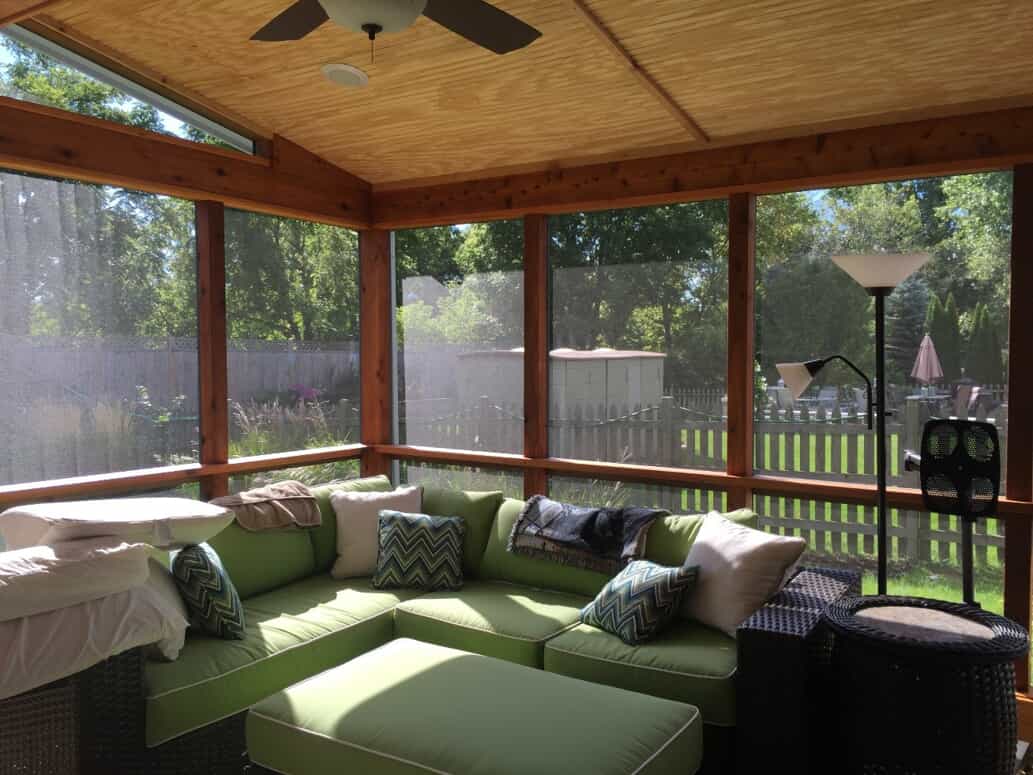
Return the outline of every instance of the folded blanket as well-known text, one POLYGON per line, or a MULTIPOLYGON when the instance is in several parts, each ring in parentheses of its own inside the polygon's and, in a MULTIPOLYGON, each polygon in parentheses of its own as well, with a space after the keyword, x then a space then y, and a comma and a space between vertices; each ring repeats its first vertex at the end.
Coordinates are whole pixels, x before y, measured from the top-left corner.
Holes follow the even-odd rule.
POLYGON ((321 514, 317 502, 310 489, 299 481, 283 481, 229 496, 213 499, 211 503, 233 511, 237 522, 242 527, 251 531, 273 530, 294 527, 315 527, 321 525, 321 514))
POLYGON ((668 515, 667 511, 634 506, 619 508, 600 508, 582 507, 558 502, 537 494, 529 500, 513 528, 507 550, 516 554, 540 558, 614 575, 630 560, 639 559, 644 555, 646 534, 653 521, 658 517, 668 515))

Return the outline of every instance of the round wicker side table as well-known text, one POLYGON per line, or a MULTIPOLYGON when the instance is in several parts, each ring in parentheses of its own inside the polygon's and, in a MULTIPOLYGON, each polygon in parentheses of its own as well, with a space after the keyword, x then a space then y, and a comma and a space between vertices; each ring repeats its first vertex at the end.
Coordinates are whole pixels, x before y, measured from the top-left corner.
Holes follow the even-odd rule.
POLYGON ((837 756, 835 771, 863 775, 1014 775, 1017 742, 1014 661, 1028 653, 1028 633, 1009 620, 967 605, 918 598, 875 596, 846 598, 830 606, 824 615, 833 635, 829 713, 839 734, 833 748, 837 756))

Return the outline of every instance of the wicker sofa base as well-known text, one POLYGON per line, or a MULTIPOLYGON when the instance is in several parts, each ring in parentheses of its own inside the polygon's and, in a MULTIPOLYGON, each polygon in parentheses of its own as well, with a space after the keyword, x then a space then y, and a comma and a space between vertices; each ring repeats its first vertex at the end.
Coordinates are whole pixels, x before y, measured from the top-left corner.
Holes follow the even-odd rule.
POLYGON ((138 771, 134 752, 126 741, 143 740, 143 657, 140 649, 131 649, 80 673, 25 693, 0 701, 0 773, 14 775, 95 775, 138 771))
POLYGON ((248 764, 246 752, 245 727, 246 711, 211 724, 156 747, 147 749, 142 752, 143 765, 139 771, 155 775, 182 775, 186 773, 202 773, 213 775, 239 775, 244 772, 248 764))
POLYGON ((241 713, 154 748, 145 747, 145 709, 143 681, 143 656, 140 649, 129 650, 78 674, 0 702, 0 774, 5 775, 167 775, 240 775, 246 768, 244 725, 245 713, 241 713))

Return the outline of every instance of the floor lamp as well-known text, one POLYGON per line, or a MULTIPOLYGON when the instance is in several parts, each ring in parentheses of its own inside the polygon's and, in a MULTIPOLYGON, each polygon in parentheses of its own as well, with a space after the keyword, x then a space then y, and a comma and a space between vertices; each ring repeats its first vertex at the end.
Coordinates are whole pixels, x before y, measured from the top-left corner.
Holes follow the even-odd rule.
MULTIPOLYGON (((888 513, 886 504, 887 470, 885 369, 885 299, 894 289, 928 261, 929 254, 871 254, 834 256, 831 260, 871 294, 875 300, 876 365, 874 409, 876 421, 876 446, 878 537, 877 557, 878 565, 878 594, 887 594, 888 527, 888 513)), ((778 365, 780 374, 797 399, 820 369, 830 361, 836 359, 842 360, 865 379, 869 389, 869 428, 871 428, 872 387, 866 376, 853 364, 840 355, 801 363, 778 365)))

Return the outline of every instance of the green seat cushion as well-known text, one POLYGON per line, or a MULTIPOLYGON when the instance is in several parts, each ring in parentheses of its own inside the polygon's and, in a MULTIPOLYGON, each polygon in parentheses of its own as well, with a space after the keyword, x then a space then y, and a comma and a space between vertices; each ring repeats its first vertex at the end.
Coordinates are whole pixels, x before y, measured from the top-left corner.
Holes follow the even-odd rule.
POLYGON ((397 637, 412 638, 494 657, 534 667, 542 667, 544 642, 578 622, 581 608, 591 601, 586 597, 496 582, 478 581, 466 584, 460 591, 432 593, 400 604, 395 613, 395 632, 397 637))
POLYGON ((244 604, 247 626, 244 640, 228 641, 191 633, 177 661, 169 663, 147 662, 145 671, 147 745, 152 746, 244 710, 258 700, 293 683, 385 643, 393 637, 393 607, 418 592, 404 590, 382 591, 373 589, 367 579, 336 580, 325 574, 298 581, 272 592, 249 599, 244 604))
POLYGON ((699 711, 692 706, 579 681, 472 654, 402 639, 261 701, 247 714, 248 752, 254 763, 289 775, 337 775, 350 772, 372 775, 425 775, 429 772, 471 775, 525 775, 532 773, 563 773, 567 775, 693 775, 703 758, 699 711))
POLYGON ((545 646, 544 665, 546 671, 692 704, 700 708, 704 723, 722 726, 735 726, 735 693, 734 678, 737 664, 736 641, 723 633, 693 622, 678 619, 654 640, 634 647, 626 645, 616 636, 587 625, 579 625, 550 640, 545 646))
POLYGON ((546 560, 510 553, 507 548, 511 532, 525 504, 522 500, 506 499, 499 510, 491 528, 480 568, 480 577, 592 597, 596 595, 609 580, 609 576, 593 571, 569 566, 546 560))
POLYGON ((504 499, 502 492, 472 492, 430 487, 425 487, 423 495, 423 511, 429 515, 462 517, 466 524, 463 555, 463 570, 466 577, 475 577, 479 572, 482 558, 496 514, 504 499))
POLYGON ((312 489, 320 509, 322 521, 320 526, 307 531, 314 553, 314 573, 329 572, 337 557, 337 528, 336 515, 330 501, 330 494, 337 491, 389 491, 394 488, 387 476, 381 475, 328 484, 312 489))
POLYGON ((223 566, 240 597, 244 600, 309 576, 316 572, 312 544, 306 530, 297 528, 271 531, 249 531, 233 522, 207 543, 218 553, 223 566))

